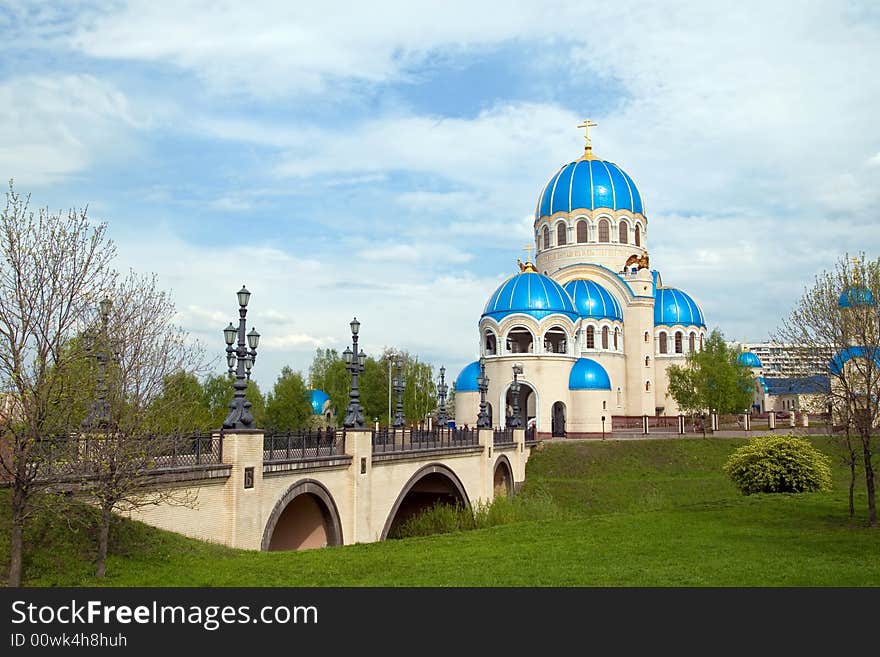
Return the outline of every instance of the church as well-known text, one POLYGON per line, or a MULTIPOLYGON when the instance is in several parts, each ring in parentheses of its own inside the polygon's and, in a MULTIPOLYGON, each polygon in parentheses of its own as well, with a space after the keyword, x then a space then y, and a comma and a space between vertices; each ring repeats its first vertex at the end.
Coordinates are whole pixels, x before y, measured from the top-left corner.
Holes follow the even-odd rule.
POLYGON ((509 426, 514 415, 522 427, 535 426, 539 438, 554 436, 585 437, 612 430, 612 416, 678 415, 678 407, 668 393, 667 368, 673 364, 683 365, 688 352, 701 349, 708 332, 702 311, 694 299, 682 290, 664 285, 659 272, 649 266, 649 226, 644 203, 635 182, 621 167, 594 154, 588 129, 596 125, 588 120, 578 127, 586 129, 586 147, 581 157, 560 167, 539 193, 534 222, 535 258, 517 262, 517 270, 489 295, 478 324, 480 359, 465 366, 455 381, 455 419, 457 426, 475 426, 480 409, 481 359, 488 384, 485 392, 486 410, 492 427, 509 426), (520 387, 518 396, 511 394, 512 385, 520 387))

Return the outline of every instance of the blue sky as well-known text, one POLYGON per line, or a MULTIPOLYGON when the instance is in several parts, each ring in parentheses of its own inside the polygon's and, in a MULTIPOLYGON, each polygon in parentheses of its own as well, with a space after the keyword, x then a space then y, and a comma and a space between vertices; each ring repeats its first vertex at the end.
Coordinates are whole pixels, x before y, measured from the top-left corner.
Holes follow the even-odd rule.
POLYGON ((455 373, 478 353, 477 322, 486 300, 524 254, 538 194, 559 166, 579 157, 584 139, 576 126, 587 115, 600 124, 592 132, 595 153, 620 165, 636 182, 647 207, 651 261, 667 284, 686 290, 701 304, 708 323, 731 339, 766 340, 814 277, 846 252, 880 256, 880 127, 875 115, 880 104, 880 11, 876 2, 640 2, 444 2, 298 3, 282 2, 7 2, 0 5, 0 174, 39 204, 56 210, 87 205, 93 218, 107 221, 119 252, 118 267, 157 273, 162 287, 172 292, 181 325, 222 356, 222 328, 236 316, 235 292, 244 282, 253 293, 249 321, 264 336, 253 378, 269 389, 284 364, 305 372, 317 346, 345 349, 353 314, 362 322, 362 345, 370 354, 397 345, 455 373))

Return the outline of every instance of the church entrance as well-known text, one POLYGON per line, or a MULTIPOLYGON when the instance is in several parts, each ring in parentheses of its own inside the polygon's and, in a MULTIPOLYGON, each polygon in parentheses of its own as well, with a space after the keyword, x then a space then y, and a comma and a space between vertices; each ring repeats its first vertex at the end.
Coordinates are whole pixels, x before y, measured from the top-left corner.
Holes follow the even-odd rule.
POLYGON ((565 407, 564 403, 557 401, 552 408, 551 431, 552 437, 563 437, 566 435, 565 424, 565 407))
MULTIPOLYGON (((534 391, 529 385, 520 381, 519 408, 520 428, 527 428, 529 420, 535 417, 536 399, 534 391)), ((511 420, 513 415, 513 396, 509 388, 506 395, 506 403, 505 426, 509 426, 511 420)))

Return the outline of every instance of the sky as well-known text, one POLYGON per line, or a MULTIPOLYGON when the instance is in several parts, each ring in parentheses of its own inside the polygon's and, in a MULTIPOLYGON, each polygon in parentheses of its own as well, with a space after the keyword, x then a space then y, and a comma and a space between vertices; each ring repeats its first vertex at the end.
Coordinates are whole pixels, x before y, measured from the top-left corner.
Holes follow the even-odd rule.
POLYGON ((701 305, 709 328, 719 328, 729 340, 767 340, 815 277, 849 252, 880 257, 880 74, 880 3, 866 2, 563 2, 386 1, 360 2, 23 2, 0 2, 0 174, 36 205, 55 211, 87 207, 91 219, 107 222, 122 271, 153 272, 175 301, 176 322, 204 344, 224 372, 223 326, 237 319, 236 292, 244 283, 252 293, 247 324, 263 335, 252 378, 269 390, 285 364, 306 374, 316 348, 346 348, 354 315, 361 322, 360 347, 375 357, 386 347, 405 349, 453 376, 478 355, 478 321, 486 300, 525 255, 539 193, 558 168, 582 155, 585 116, 599 124, 590 131, 595 154, 620 166, 635 180, 646 207, 651 263, 666 284, 686 291, 701 305))

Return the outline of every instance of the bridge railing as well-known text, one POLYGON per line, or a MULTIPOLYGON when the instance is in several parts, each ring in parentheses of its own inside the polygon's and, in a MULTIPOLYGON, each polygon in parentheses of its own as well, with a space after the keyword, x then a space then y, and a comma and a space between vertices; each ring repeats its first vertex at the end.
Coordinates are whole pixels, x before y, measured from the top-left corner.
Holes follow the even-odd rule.
POLYGON ((372 439, 373 453, 382 453, 403 452, 433 449, 452 449, 465 446, 474 446, 479 444, 477 429, 452 429, 444 427, 434 427, 430 430, 420 429, 403 429, 385 428, 372 431, 372 439))
POLYGON ((293 461, 317 458, 337 455, 345 452, 345 436, 344 431, 340 432, 333 428, 326 429, 282 432, 264 435, 263 463, 272 462, 293 461))
POLYGON ((508 427, 506 428, 495 428, 493 431, 493 444, 497 446, 500 445, 514 444, 513 429, 508 427))
POLYGON ((95 477, 107 472, 113 461, 124 460, 126 469, 131 472, 165 469, 197 467, 222 463, 222 432, 181 435, 151 435, 135 437, 109 434, 79 434, 46 438, 38 443, 32 457, 40 479, 51 479, 75 477, 95 477))

